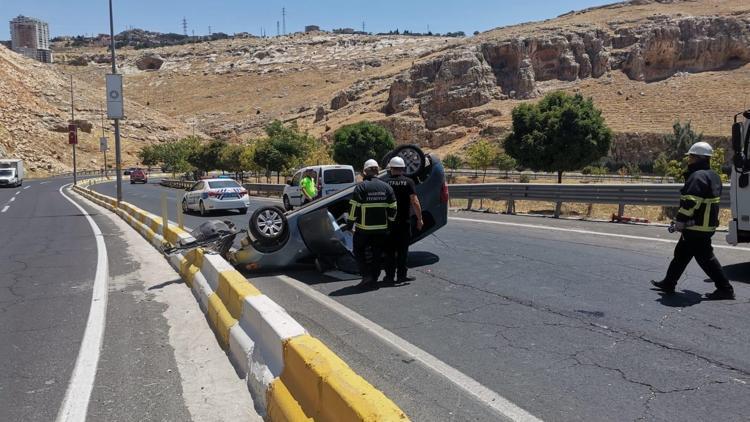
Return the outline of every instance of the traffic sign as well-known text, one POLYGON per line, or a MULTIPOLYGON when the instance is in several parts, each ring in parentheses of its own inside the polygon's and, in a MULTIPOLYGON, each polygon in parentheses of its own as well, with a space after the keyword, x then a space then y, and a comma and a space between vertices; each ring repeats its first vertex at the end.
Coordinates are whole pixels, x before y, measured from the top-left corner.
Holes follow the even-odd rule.
POLYGON ((73 124, 69 124, 68 128, 69 138, 69 143, 70 145, 74 145, 78 144, 77 131, 77 125, 73 124))
POLYGON ((108 119, 123 119, 124 117, 123 92, 122 83, 123 83, 121 74, 106 74, 107 110, 108 119))
POLYGON ((100 152, 107 152, 108 150, 108 138, 106 137, 101 137, 100 140, 100 152))

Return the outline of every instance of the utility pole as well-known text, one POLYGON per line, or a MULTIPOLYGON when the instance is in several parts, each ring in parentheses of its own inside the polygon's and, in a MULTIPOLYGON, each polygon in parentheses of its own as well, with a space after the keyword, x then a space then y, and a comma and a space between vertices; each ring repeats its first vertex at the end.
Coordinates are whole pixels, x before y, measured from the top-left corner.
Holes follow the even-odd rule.
POLYGON ((186 37, 188 35, 187 26, 188 26, 187 21, 185 17, 184 16, 182 22, 183 32, 186 37))
POLYGON ((277 28, 277 37, 281 36, 280 35, 280 22, 277 20, 276 24, 277 28))
POLYGON ((285 22, 286 14, 285 7, 283 7, 282 10, 283 31, 283 35, 286 35, 286 20, 285 22))
MULTIPOLYGON (((119 119, 114 119, 115 127, 115 150, 117 197, 117 201, 118 203, 122 201, 122 181, 121 158, 120 131, 119 119)), ((111 39, 111 52, 112 74, 117 74, 116 63, 115 42, 113 17, 112 0, 109 0, 109 10, 111 39)), ((186 29, 186 21, 183 20, 185 27, 186 29)))
MULTIPOLYGON (((76 138, 76 142, 72 146, 73 169, 73 173, 74 185, 78 184, 77 183, 77 166, 76 157, 77 129, 75 134, 76 138)), ((73 76, 71 73, 70 78, 70 84, 71 106, 71 125, 75 125, 74 101, 73 80, 73 76)))
MULTIPOLYGON (((108 144, 106 145, 105 145, 103 149, 104 169, 104 177, 108 177, 107 155, 108 144)), ((102 134, 102 138, 106 138, 105 129, 104 108, 102 105, 101 114, 102 134)))
POLYGON ((210 37, 212 34, 212 29, 210 25, 208 27, 208 33, 210 37))
POLYGON ((362 23, 362 32, 365 33, 366 33, 366 26, 364 20, 362 23))

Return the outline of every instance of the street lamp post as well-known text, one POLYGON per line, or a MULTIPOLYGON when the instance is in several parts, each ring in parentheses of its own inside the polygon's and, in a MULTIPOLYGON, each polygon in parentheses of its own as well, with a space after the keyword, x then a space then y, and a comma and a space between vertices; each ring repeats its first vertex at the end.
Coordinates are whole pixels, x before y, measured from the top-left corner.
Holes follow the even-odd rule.
MULTIPOLYGON (((114 121, 115 126, 114 130, 115 142, 115 158, 117 194, 117 199, 118 203, 122 201, 122 179, 121 156, 120 134, 119 119, 115 118, 114 121)), ((117 74, 116 63, 115 42, 113 18, 112 0, 109 0, 109 14, 110 22, 111 44, 111 52, 112 74, 117 74)))

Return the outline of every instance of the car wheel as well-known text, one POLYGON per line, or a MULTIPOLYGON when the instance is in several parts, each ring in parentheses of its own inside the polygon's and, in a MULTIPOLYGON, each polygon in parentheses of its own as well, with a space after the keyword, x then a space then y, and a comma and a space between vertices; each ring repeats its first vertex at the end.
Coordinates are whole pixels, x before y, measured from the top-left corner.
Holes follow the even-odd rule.
POLYGON ((293 208, 287 195, 284 195, 283 200, 283 204, 284 208, 286 211, 290 211, 294 209, 293 208))
POLYGON ((130 184, 135 184, 135 182, 134 181, 130 181, 130 184))
POLYGON ((208 215, 208 211, 205 208, 203 201, 200 201, 199 206, 200 215, 202 216, 206 216, 208 215))
POLYGON ((243 215, 247 214, 248 210, 248 208, 240 208, 239 211, 241 215, 243 215))
POLYGON ((289 230, 287 220, 283 210, 278 207, 267 206, 255 210, 250 219, 249 224, 250 233, 253 238, 253 246, 259 251, 265 253, 275 252, 284 246, 289 236, 289 230))
POLYGON ((417 145, 401 145, 383 157, 383 166, 386 167, 391 159, 397 156, 403 158, 406 164, 404 175, 411 178, 417 178, 423 175, 426 168, 425 163, 425 156, 422 150, 417 145))
POLYGON ((183 214, 187 214, 190 212, 187 201, 188 200, 184 199, 182 201, 182 210, 183 214))

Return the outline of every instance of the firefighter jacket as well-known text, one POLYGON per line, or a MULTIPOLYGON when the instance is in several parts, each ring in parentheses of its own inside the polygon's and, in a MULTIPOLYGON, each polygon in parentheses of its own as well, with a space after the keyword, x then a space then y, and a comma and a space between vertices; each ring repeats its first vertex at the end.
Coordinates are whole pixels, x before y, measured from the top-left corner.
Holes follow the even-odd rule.
POLYGON ((681 191, 680 206, 676 220, 686 224, 685 230, 713 233, 719 223, 719 208, 722 190, 723 188, 721 178, 715 171, 711 170, 707 159, 690 165, 686 174, 686 181, 681 191))
POLYGON ((397 211, 397 203, 393 189, 386 183, 376 178, 367 178, 355 187, 352 198, 350 202, 351 207, 349 215, 349 221, 355 225, 357 229, 372 233, 387 232, 389 222, 394 221, 397 211))

